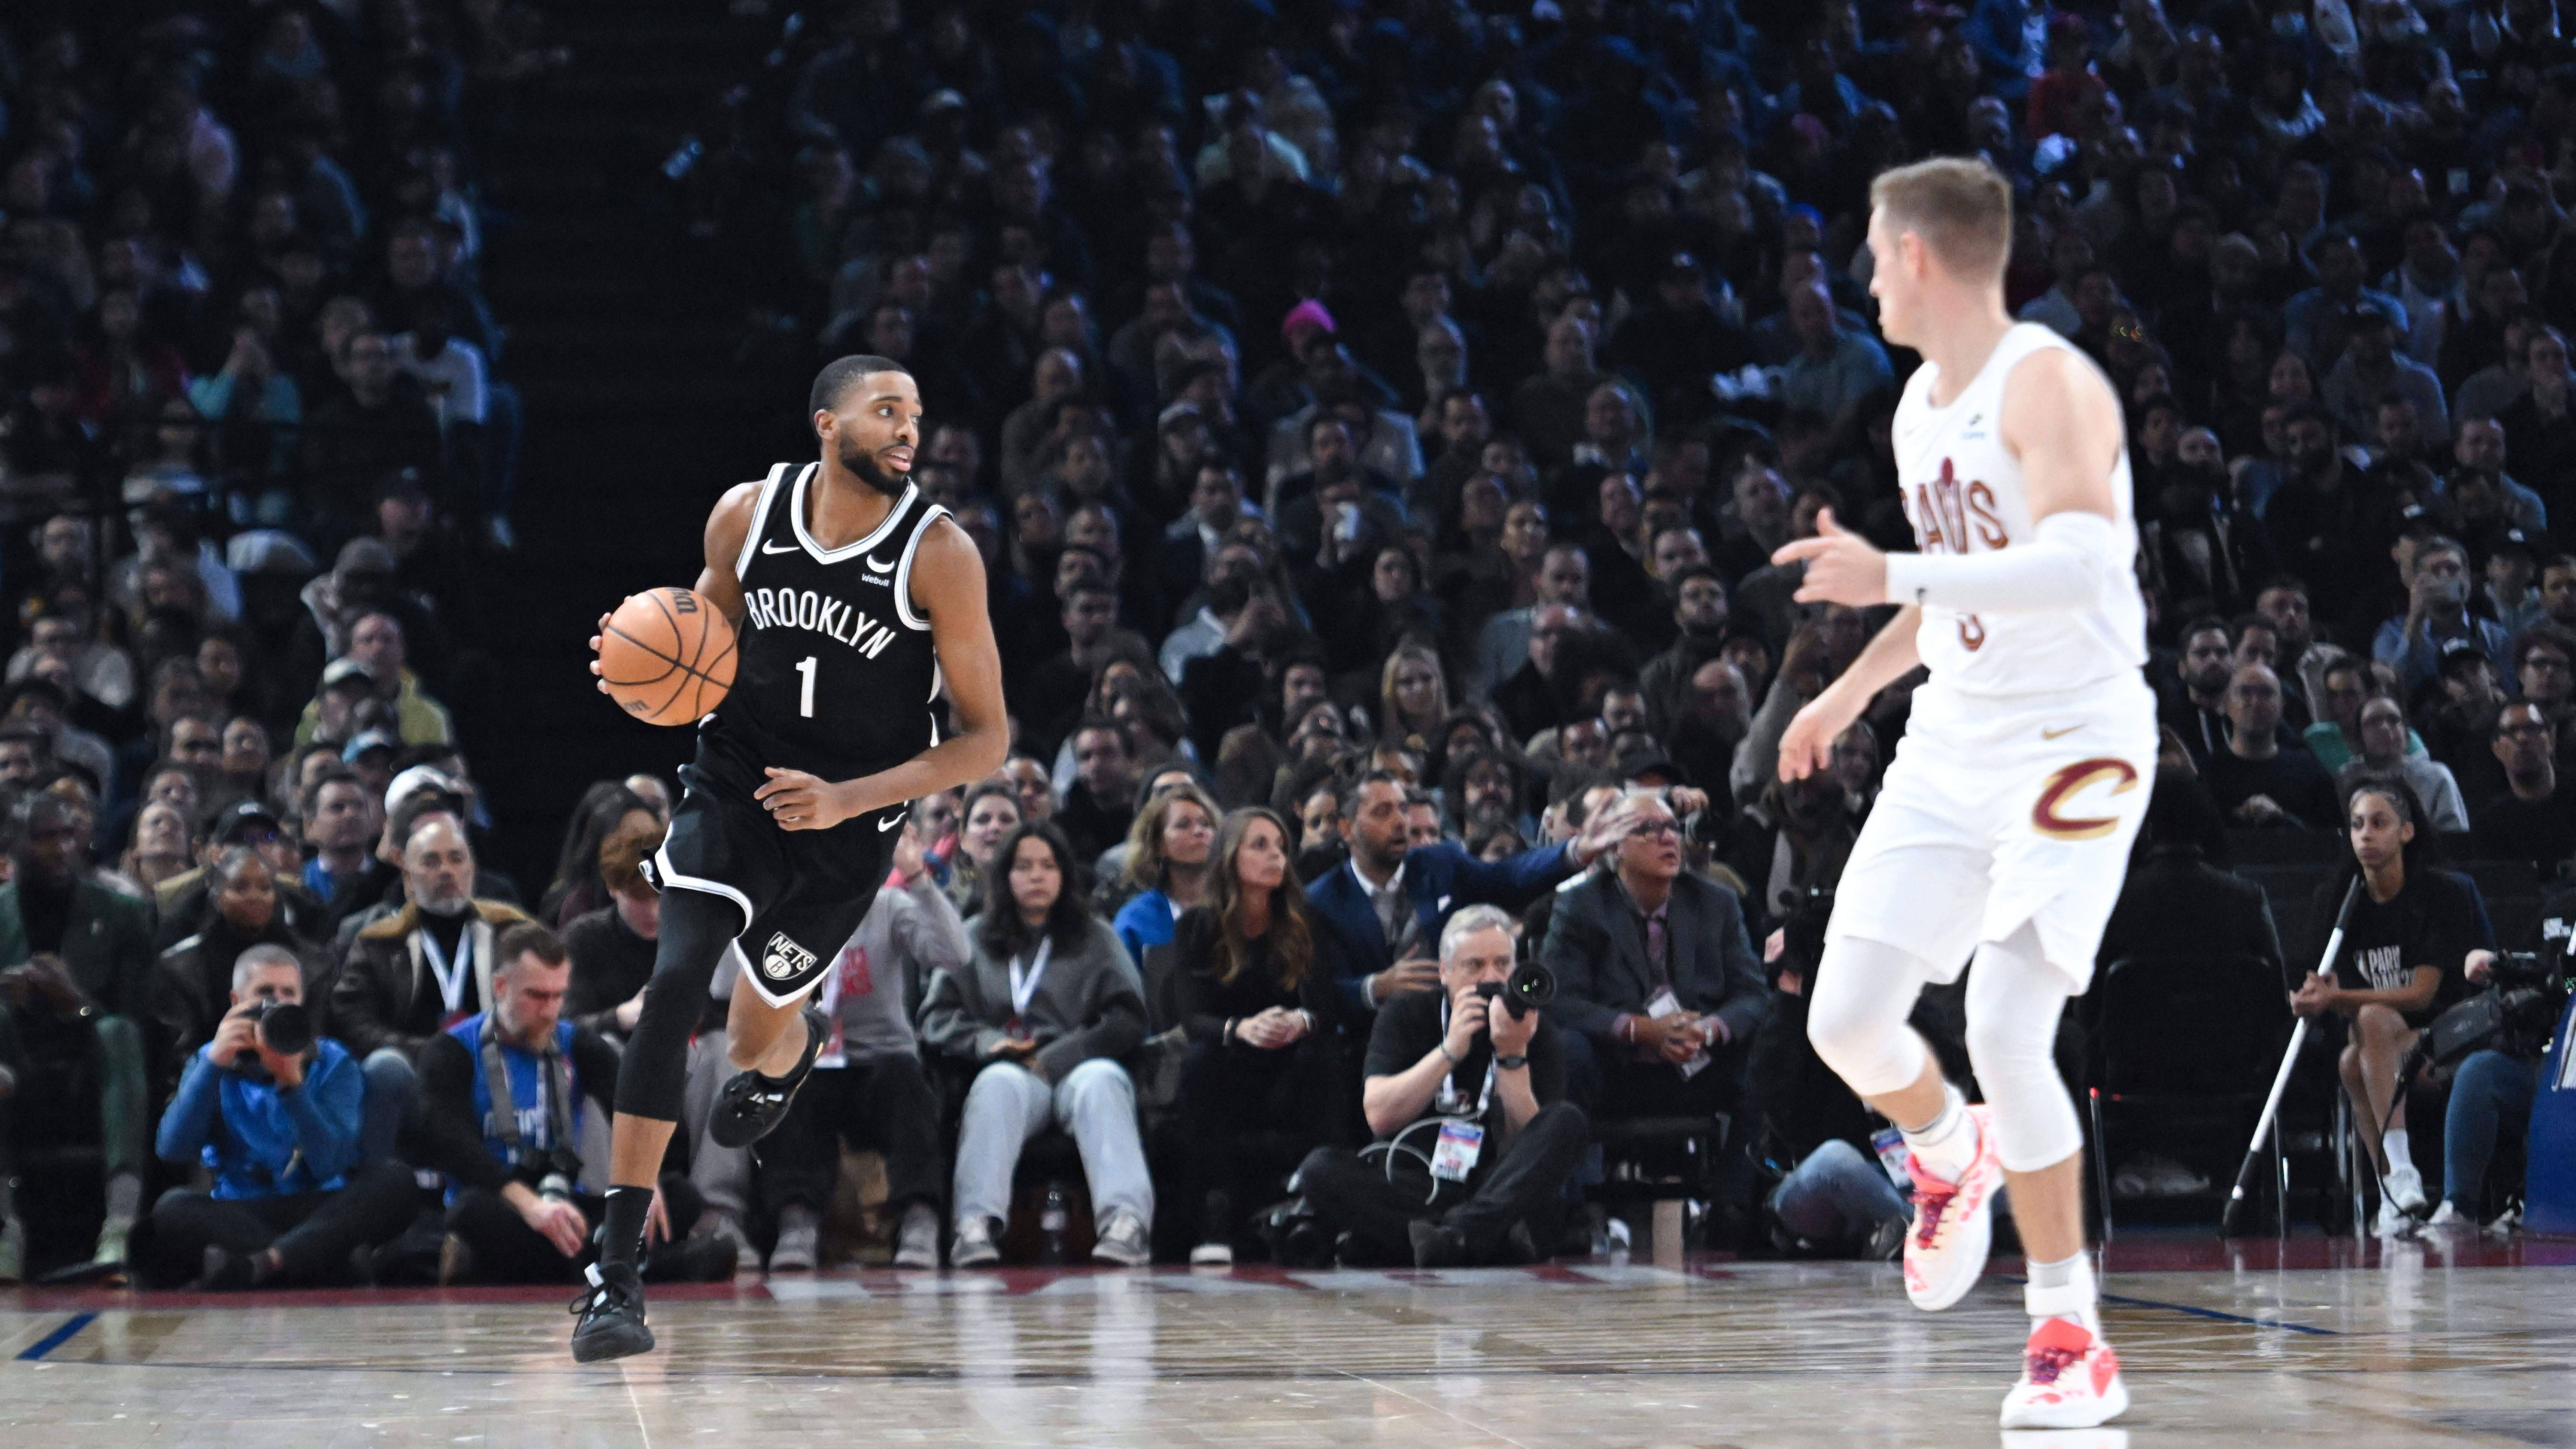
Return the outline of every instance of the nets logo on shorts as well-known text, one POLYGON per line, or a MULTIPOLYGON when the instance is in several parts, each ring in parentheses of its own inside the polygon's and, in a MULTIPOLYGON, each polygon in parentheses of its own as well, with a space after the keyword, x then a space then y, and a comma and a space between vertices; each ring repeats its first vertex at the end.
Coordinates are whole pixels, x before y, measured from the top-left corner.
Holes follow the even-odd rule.
POLYGON ((772 936, 764 951, 761 971, 772 980, 786 980, 812 968, 819 959, 817 954, 797 944, 781 931, 772 936))

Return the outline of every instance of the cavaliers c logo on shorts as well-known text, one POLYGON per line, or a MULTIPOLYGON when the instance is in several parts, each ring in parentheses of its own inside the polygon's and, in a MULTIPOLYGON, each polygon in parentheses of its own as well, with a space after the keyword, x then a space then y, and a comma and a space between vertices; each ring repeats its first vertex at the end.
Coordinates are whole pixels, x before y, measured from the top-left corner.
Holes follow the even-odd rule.
POLYGON ((2066 766, 2053 773, 2032 807, 2032 824, 2039 834, 2052 839, 2074 841, 2102 838, 2113 833, 2120 823, 2115 817, 2061 815, 2058 808, 2069 798, 2098 783, 2111 782, 2109 794, 2116 796, 2136 789, 2140 777, 2135 767, 2124 761, 2110 758, 2089 758, 2066 766))
POLYGON ((773 934, 765 950, 762 966, 763 973, 773 980, 785 980, 811 968, 818 959, 815 953, 804 948, 781 932, 773 934))

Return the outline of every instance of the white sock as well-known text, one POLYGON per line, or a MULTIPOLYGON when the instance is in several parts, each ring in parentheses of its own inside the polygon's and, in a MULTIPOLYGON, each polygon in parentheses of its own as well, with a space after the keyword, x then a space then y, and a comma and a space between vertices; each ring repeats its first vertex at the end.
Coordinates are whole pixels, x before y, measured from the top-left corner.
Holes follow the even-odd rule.
POLYGON ((2036 1323, 2054 1318, 2074 1322, 2099 1338, 2098 1291, 2090 1256, 2081 1253, 2054 1263, 2029 1263, 2025 1294, 2027 1310, 2036 1323))
POLYGON ((2383 1133, 2383 1147, 2391 1173, 2401 1168, 2413 1166, 2407 1128, 2399 1127, 2383 1133))
POLYGON ((1957 1088, 1944 1083, 1945 1101, 1942 1110, 1928 1123, 1910 1129, 1900 1126, 1914 1170, 1942 1183, 1956 1183, 1974 1162, 1979 1144, 1976 1127, 1957 1088))

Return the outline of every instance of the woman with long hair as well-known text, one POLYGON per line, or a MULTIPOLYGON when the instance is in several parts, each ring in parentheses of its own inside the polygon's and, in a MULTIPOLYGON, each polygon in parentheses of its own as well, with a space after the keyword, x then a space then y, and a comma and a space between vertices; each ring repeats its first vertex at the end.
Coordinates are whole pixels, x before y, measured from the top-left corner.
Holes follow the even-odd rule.
POLYGON ((1221 812, 1205 790, 1194 781, 1151 792, 1129 829, 1123 879, 1133 895, 1117 912, 1112 927, 1132 958, 1141 964, 1148 950, 1171 941, 1175 924, 1184 912, 1205 900, 1209 881, 1211 852, 1221 812))
POLYGON ((1378 698, 1381 739, 1399 743, 1414 751, 1428 753, 1441 737, 1441 728, 1449 713, 1449 694, 1439 654, 1421 643, 1409 642, 1398 645, 1387 655, 1380 671, 1378 698))
POLYGON ((1279 813, 1254 805, 1225 816, 1206 903, 1184 914, 1175 929, 1176 957, 1168 1014, 1190 1037, 1179 1096, 1202 1221, 1192 1263, 1230 1263, 1239 1201, 1257 1209, 1283 1193, 1286 1177, 1306 1153, 1332 1139, 1340 1115, 1329 1042, 1339 996, 1317 957, 1315 932, 1306 896, 1291 866, 1293 834, 1279 813))
POLYGON ((935 974, 920 1013, 923 1043, 975 1073, 964 1103, 955 1160, 951 1267, 968 1268, 998 1262, 998 1230, 1009 1211, 1013 1172, 1024 1144, 1053 1122, 1078 1142, 1098 1228, 1095 1260, 1134 1267, 1149 1262, 1154 1197, 1139 1134, 1133 1083, 1119 1062, 1146 1037, 1147 1016, 1135 967, 1109 928, 1086 910, 1071 847, 1053 825, 1027 822, 1004 838, 971 931, 972 959, 963 969, 935 974))
POLYGON ((578 804, 567 827, 553 880, 541 898, 537 918, 560 929, 574 918, 609 904, 609 893, 601 877, 600 848, 605 841, 623 827, 646 830, 660 823, 660 816, 647 801, 618 781, 600 781, 589 787, 578 804))
POLYGON ((2339 952, 2327 971, 2311 974, 2290 999, 2293 1012, 2302 1017, 2333 1013, 2351 1021, 2351 1040, 2340 1056, 2340 1075, 2381 1178, 2382 1202, 2376 1228, 2383 1237, 2397 1232, 2428 1205, 2402 1113, 2392 1112, 2402 1061, 2423 1028, 2461 993, 2467 952, 2493 946, 2468 882, 2427 863, 2432 833, 2423 808, 2403 782, 2373 778, 2356 785, 2346 805, 2346 830, 2351 863, 2319 894, 2314 919, 2321 934, 2330 931, 2348 886, 2359 881, 2339 952))
POLYGON ((960 814, 961 823, 955 852, 951 857, 947 892, 953 905, 962 913, 973 911, 983 895, 984 883, 1004 839, 1024 822, 1020 791, 1011 779, 998 775, 976 783, 966 792, 960 814))

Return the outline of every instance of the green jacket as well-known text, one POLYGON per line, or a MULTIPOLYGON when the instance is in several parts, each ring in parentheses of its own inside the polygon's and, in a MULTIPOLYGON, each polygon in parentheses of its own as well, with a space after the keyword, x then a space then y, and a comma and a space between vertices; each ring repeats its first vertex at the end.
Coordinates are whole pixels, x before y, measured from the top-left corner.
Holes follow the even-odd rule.
MULTIPOLYGON (((75 981, 107 1012, 140 1013, 145 982, 154 959, 151 908, 143 901, 84 879, 75 884, 60 955, 75 981)), ((31 957, 17 884, 0 885, 0 970, 23 964, 31 957)))

